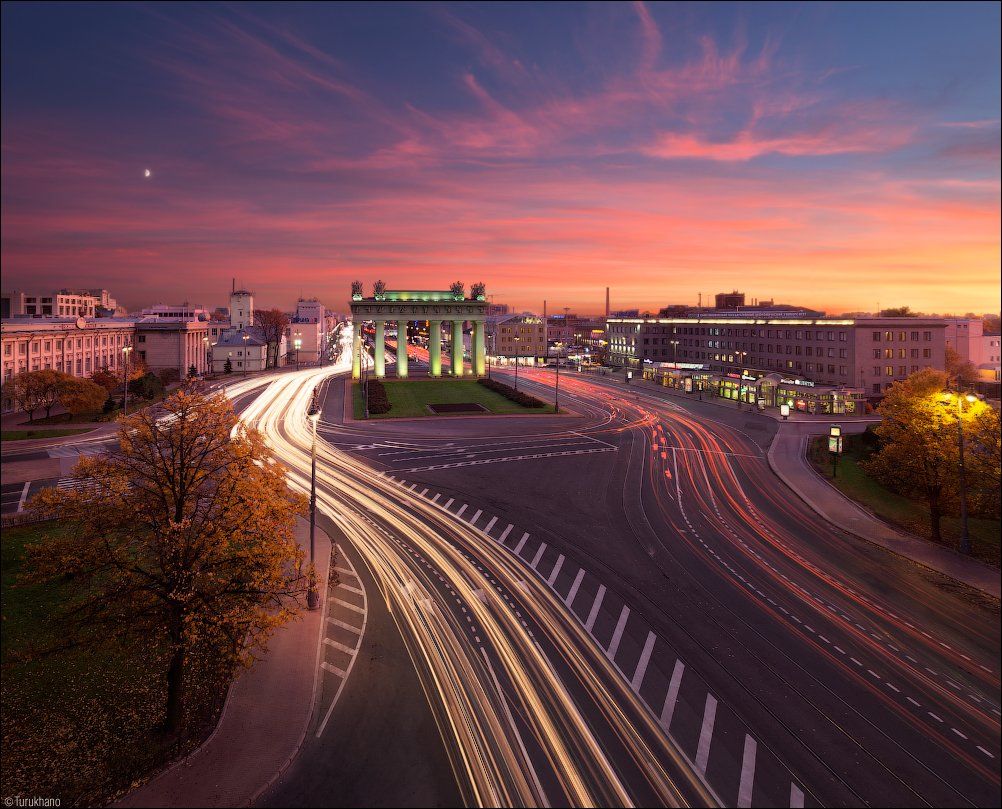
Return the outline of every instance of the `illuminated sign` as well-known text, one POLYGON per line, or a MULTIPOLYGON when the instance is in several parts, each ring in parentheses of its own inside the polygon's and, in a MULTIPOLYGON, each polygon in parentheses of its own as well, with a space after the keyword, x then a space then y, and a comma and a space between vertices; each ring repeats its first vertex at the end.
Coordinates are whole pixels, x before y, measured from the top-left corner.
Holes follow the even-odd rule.
POLYGON ((781 384, 786 384, 800 386, 815 387, 815 382, 808 380, 797 379, 781 378, 781 384))

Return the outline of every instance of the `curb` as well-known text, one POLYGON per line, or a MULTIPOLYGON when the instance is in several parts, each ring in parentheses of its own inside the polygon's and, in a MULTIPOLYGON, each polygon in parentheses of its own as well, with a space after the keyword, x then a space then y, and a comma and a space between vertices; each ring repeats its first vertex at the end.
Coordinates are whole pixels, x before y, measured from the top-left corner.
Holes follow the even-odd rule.
MULTIPOLYGON (((814 502, 804 495, 788 481, 786 476, 780 472, 773 457, 776 446, 775 436, 766 455, 770 468, 779 480, 826 523, 850 535, 882 549, 938 575, 945 577, 951 581, 974 590, 997 601, 999 596, 975 584, 959 579, 945 571, 939 570, 896 549, 833 521, 820 511, 814 502)), ((833 492, 869 517, 882 523, 890 530, 900 535, 902 539, 924 542, 921 538, 906 534, 868 511, 836 488, 831 486, 833 492)), ((809 435, 800 436, 799 456, 803 462, 806 439, 809 435)), ((819 477, 814 469, 807 466, 808 472, 819 477)))

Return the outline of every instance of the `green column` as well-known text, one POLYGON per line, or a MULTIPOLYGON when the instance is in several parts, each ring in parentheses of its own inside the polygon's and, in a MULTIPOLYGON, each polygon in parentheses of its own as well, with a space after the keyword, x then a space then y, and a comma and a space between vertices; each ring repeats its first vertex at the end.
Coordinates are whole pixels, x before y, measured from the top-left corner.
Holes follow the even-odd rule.
POLYGON ((429 356, 430 374, 433 378, 441 376, 441 320, 429 320, 429 356))
POLYGON ((361 375, 361 358, 360 354, 361 342, 361 321, 353 321, 352 363, 352 378, 358 380, 361 375))
POLYGON ((473 372, 476 376, 481 377, 485 375, 486 371, 485 348, 485 323, 482 321, 474 321, 473 326, 474 327, 472 352, 473 358, 473 372))
POLYGON ((397 378, 406 378, 408 374, 407 345, 406 336, 406 328, 407 322, 402 320, 397 320, 397 378))
POLYGON ((380 379, 385 377, 385 321, 377 320, 375 326, 376 330, 375 343, 375 355, 374 359, 375 369, 375 376, 380 379))
POLYGON ((452 372, 454 376, 462 376, 464 371, 463 364, 463 346, 462 321, 454 321, 452 323, 452 372))

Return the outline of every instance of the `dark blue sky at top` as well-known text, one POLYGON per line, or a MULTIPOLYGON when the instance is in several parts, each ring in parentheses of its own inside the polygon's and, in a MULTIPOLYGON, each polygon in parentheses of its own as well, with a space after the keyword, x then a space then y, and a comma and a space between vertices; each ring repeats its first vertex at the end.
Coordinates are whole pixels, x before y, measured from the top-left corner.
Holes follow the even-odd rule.
MULTIPOLYGON (((586 187, 601 201, 621 199, 625 187, 636 206, 635 183, 650 177, 687 183, 735 181, 735 195, 753 198, 767 185, 851 175, 881 183, 930 180, 922 195, 934 200, 960 184, 997 184, 1000 101, 999 3, 765 3, 647 4, 659 40, 650 62, 638 70, 646 52, 642 14, 633 4, 517 3, 60 4, 6 2, 2 5, 4 157, 19 171, 4 174, 4 203, 27 221, 40 222, 46 205, 64 206, 68 222, 86 189, 81 178, 61 185, 56 167, 113 164, 159 171, 163 197, 129 201, 152 216, 170 207, 172 233, 139 234, 128 248, 140 253, 156 238, 177 242, 183 209, 198 219, 198 204, 215 211, 246 205, 281 216, 391 193, 439 198, 463 179, 488 190, 524 182, 533 189, 518 205, 518 213, 562 218, 564 205, 554 172, 586 187), (696 64, 713 73, 718 59, 726 79, 685 92, 647 86, 696 64), (423 157, 422 167, 373 168, 364 178, 350 162, 414 147, 423 157), (49 149, 60 155, 51 175, 27 183, 29 152, 21 143, 37 138, 39 167, 49 149), (708 155, 711 146, 758 143, 741 154, 708 155), (901 125, 886 148, 867 148, 867 132, 879 138, 901 125), (433 160, 429 155, 436 136, 444 145, 433 160), (848 135, 856 117, 868 124, 848 135), (469 127, 453 144, 450 132, 469 127), (325 155, 346 161, 327 166, 325 155), (831 147, 832 137, 851 144, 831 147)), ((31 239, 69 240, 79 232, 94 268, 114 245, 88 225, 12 238, 5 217, 5 248, 16 257, 12 273, 32 272, 31 256, 47 253, 31 239)), ((247 235, 233 215, 213 238, 209 250, 236 249, 247 235)), ((359 258, 347 248, 333 251, 349 267, 392 267, 387 255, 359 258)), ((283 245, 281 256, 316 262, 318 246, 308 239, 302 248, 283 245)), ((93 177, 95 200, 113 196, 113 179, 93 177)), ((504 219, 491 209, 470 232, 504 219)), ((569 236, 559 233, 539 240, 567 245, 569 236)))

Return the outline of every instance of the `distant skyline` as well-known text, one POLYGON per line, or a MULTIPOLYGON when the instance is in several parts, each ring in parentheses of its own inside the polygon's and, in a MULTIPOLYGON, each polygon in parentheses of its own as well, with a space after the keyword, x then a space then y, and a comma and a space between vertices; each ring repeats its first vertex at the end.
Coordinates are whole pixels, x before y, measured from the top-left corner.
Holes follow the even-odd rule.
POLYGON ((105 286, 129 309, 160 302, 224 304, 232 279, 255 290, 260 306, 289 308, 301 293, 344 311, 351 281, 384 279, 390 288, 447 288, 451 280, 484 281, 495 300, 522 309, 599 313, 610 285, 613 309, 651 309, 733 289, 836 313, 905 305, 928 312, 998 311, 1000 294, 1000 4, 391 4, 115 5, 4 3, 3 22, 2 246, 4 290, 105 286))

